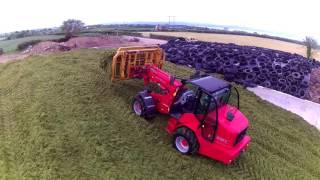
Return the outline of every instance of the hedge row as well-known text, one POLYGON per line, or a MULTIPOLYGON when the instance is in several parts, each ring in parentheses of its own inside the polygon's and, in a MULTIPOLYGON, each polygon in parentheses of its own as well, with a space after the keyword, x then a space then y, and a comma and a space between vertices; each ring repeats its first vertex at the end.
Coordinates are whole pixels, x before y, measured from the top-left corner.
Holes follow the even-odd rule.
POLYGON ((42 42, 42 40, 31 40, 29 41, 28 41, 18 44, 17 49, 18 51, 22 51, 26 49, 30 46, 33 46, 39 43, 40 42, 42 42))

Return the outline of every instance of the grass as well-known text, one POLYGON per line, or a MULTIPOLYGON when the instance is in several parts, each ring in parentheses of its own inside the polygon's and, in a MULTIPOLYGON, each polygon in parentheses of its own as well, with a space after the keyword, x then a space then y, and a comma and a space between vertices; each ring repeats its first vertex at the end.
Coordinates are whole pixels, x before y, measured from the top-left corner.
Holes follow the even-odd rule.
MULTIPOLYGON (((164 131, 167 116, 158 116, 153 122, 148 122, 134 115, 130 109, 130 103, 135 94, 144 87, 141 81, 132 80, 111 85, 107 74, 99 68, 99 57, 105 53, 101 50, 81 50, 45 56, 33 56, 24 61, 12 62, 0 65, 0 179, 309 179, 320 179, 320 133, 296 115, 272 105, 260 99, 252 93, 240 88, 242 110, 251 122, 249 133, 253 139, 248 150, 232 164, 227 166, 201 156, 182 156, 171 147, 170 136, 164 131)), ((164 68, 169 72, 185 77, 191 73, 190 69, 167 63, 164 68)))
POLYGON ((0 40, 0 48, 2 48, 3 49, 5 53, 12 53, 16 52, 17 46, 21 43, 33 40, 48 40, 57 39, 62 37, 64 36, 58 35, 46 35, 42 36, 33 36, 22 38, 15 39, 11 40, 0 40))

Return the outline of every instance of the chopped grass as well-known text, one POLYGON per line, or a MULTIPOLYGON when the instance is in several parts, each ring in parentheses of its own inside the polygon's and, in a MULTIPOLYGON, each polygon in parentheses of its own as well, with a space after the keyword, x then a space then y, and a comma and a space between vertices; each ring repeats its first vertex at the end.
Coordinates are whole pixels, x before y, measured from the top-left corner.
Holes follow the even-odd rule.
MULTIPOLYGON (((320 133, 296 115, 272 105, 260 99, 252 93, 240 88, 242 110, 251 122, 249 133, 253 139, 248 150, 232 164, 228 166, 223 165, 213 160, 200 156, 182 156, 171 147, 171 138, 164 130, 166 123, 167 116, 159 115, 153 122, 148 122, 134 115, 130 109, 130 103, 135 94, 142 89, 142 82, 135 80, 111 84, 107 74, 99 68, 99 58, 104 52, 100 50, 81 50, 71 52, 45 56, 33 56, 24 61, 12 62, 0 65, 0 179, 135 179, 320 179, 320 133)), ((167 63, 164 69, 179 76, 187 76, 192 72, 190 69, 167 63)))
POLYGON ((16 52, 17 48, 18 45, 22 43, 34 40, 50 40, 57 39, 63 37, 62 35, 46 35, 42 36, 33 36, 22 38, 15 39, 11 40, 0 40, 0 48, 2 48, 3 49, 5 53, 12 53, 16 52))

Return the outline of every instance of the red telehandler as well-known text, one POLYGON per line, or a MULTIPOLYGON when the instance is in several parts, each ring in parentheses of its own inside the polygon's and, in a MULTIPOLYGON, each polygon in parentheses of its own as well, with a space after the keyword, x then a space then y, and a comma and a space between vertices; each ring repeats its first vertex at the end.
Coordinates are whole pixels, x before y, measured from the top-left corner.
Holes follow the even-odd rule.
POLYGON ((246 133, 249 123, 244 114, 239 111, 239 94, 236 88, 224 81, 211 76, 199 77, 187 80, 179 80, 162 69, 165 56, 163 50, 157 46, 149 46, 147 47, 133 47, 119 48, 112 62, 112 71, 111 80, 113 81, 130 79, 134 78, 143 79, 145 86, 154 85, 158 86, 159 90, 154 92, 149 88, 139 92, 134 99, 132 105, 132 109, 134 113, 148 120, 152 118, 158 113, 170 115, 166 129, 168 133, 173 136, 172 144, 174 148, 184 155, 195 154, 197 153, 219 161, 225 164, 229 164, 247 148, 251 138, 246 133))

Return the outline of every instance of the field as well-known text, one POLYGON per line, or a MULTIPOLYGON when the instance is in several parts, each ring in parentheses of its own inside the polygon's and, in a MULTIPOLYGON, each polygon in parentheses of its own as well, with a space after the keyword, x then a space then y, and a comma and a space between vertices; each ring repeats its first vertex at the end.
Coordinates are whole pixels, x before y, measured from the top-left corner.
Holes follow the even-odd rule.
POLYGON ((17 46, 21 43, 33 40, 48 40, 57 39, 62 37, 64 36, 58 35, 47 35, 43 36, 33 36, 29 37, 21 38, 10 40, 0 40, 0 48, 2 48, 3 49, 5 53, 12 53, 16 51, 17 46))
MULTIPOLYGON (((144 37, 145 36, 149 36, 150 33, 158 35, 164 35, 181 37, 192 38, 203 41, 215 42, 226 43, 232 43, 240 45, 256 46, 261 47, 280 50, 283 51, 292 53, 296 53, 301 55, 306 56, 306 47, 298 44, 286 42, 278 40, 249 36, 234 35, 222 34, 197 33, 191 32, 143 32, 144 37)), ((320 59, 320 50, 316 50, 313 56, 313 57, 317 59, 320 59)))
MULTIPOLYGON (((182 156, 171 147, 170 136, 164 131, 167 116, 158 116, 153 122, 148 122, 134 115, 130 109, 130 103, 135 94, 143 88, 141 81, 132 80, 111 85, 107 74, 99 68, 99 58, 106 52, 102 50, 77 50, 71 52, 29 57, 24 61, 19 61, 0 64, 0 179, 309 179, 320 179, 320 133, 296 115, 276 107, 260 99, 252 93, 240 87, 241 103, 242 110, 251 122, 249 133, 253 139, 247 152, 241 156, 230 166, 226 166, 210 159, 199 156, 182 156)), ((170 72, 180 76, 189 76, 193 71, 189 69, 166 62, 165 69, 170 72)))

